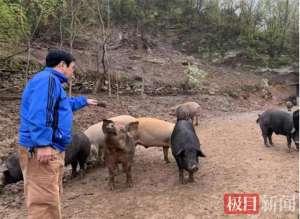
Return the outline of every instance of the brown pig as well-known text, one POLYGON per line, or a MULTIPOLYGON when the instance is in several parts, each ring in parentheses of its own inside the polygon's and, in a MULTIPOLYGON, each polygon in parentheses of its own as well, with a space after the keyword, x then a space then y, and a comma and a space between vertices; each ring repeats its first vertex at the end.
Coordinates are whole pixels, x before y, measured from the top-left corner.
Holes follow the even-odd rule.
POLYGON ((187 103, 180 104, 176 106, 171 108, 171 115, 176 115, 176 117, 177 117, 183 114, 188 115, 192 120, 194 124, 194 119, 195 117, 196 121, 195 125, 198 126, 198 120, 200 108, 200 105, 198 103, 194 102, 185 102, 187 103))
MULTIPOLYGON (((103 163, 104 161, 103 147, 104 145, 104 134, 102 131, 102 127, 103 123, 102 121, 90 126, 86 131, 85 129, 84 133, 89 139, 91 143, 91 152, 89 157, 88 160, 89 163, 99 162, 103 163)), ((119 116, 113 117, 109 119, 115 122, 123 123, 125 125, 131 122, 138 121, 133 117, 129 115, 121 115, 119 116)))
POLYGON ((137 138, 138 122, 132 122, 126 125, 123 123, 115 122, 111 120, 103 120, 102 130, 104 134, 104 155, 105 163, 108 168, 109 172, 109 186, 110 190, 114 190, 115 186, 114 178, 116 173, 117 167, 119 163, 123 165, 123 170, 126 174, 127 180, 126 182, 128 187, 132 187, 133 183, 132 182, 132 176, 131 171, 135 150, 136 140, 137 138))
POLYGON ((168 150, 171 144, 171 135, 173 131, 175 124, 162 120, 161 120, 154 118, 143 117, 141 118, 137 118, 138 123, 139 121, 138 135, 139 139, 138 140, 138 144, 142 145, 147 148, 150 147, 163 147, 164 156, 164 160, 168 163, 169 162, 168 155, 168 150))

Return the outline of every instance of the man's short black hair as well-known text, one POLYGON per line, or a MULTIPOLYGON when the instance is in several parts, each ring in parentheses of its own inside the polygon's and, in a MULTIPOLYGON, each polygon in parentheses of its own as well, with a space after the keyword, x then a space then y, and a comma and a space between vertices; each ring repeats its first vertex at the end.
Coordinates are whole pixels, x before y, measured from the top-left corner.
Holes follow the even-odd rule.
POLYGON ((61 61, 63 61, 65 62, 67 66, 69 66, 71 62, 75 61, 75 58, 69 53, 62 50, 56 49, 50 49, 46 58, 46 66, 49 67, 54 67, 58 65, 61 61))

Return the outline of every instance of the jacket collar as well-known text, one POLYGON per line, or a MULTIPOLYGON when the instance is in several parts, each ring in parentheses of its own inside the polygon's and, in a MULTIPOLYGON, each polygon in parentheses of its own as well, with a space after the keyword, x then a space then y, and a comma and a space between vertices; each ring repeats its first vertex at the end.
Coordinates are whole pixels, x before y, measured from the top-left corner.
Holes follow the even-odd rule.
POLYGON ((46 66, 45 71, 49 71, 59 78, 59 79, 61 83, 65 83, 69 80, 68 79, 65 75, 58 71, 53 68, 49 67, 47 67, 46 66))

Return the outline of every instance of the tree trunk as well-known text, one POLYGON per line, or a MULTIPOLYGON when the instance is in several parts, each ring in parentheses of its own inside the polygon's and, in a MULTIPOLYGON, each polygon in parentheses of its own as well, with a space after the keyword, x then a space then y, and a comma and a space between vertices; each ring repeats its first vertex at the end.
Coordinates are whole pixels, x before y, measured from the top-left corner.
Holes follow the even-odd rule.
MULTIPOLYGON (((69 95, 71 98, 72 94, 72 83, 73 85, 72 81, 72 77, 70 78, 69 79, 69 95)), ((73 42, 71 39, 70 46, 70 52, 72 55, 73 47, 73 42)))
POLYGON ((144 90, 144 78, 145 70, 142 66, 141 76, 142 78, 142 82, 141 95, 143 97, 145 97, 144 90))
MULTIPOLYGON (((70 5, 71 3, 71 15, 70 32, 71 32, 70 35, 71 35, 70 38, 70 52, 72 55, 73 49, 74 33, 74 18, 75 20, 74 15, 74 0, 71 0, 70 5)), ((69 95, 71 98, 72 94, 72 78, 73 77, 69 78, 69 95)))
MULTIPOLYGON (((95 86, 93 92, 95 94, 99 92, 101 87, 104 85, 105 78, 104 74, 101 74, 100 71, 100 55, 101 45, 99 37, 97 40, 98 40, 97 45, 97 53, 96 68, 96 72, 97 78, 95 86)), ((103 57, 102 60, 102 65, 104 61, 103 62, 103 57)), ((104 69, 105 69, 104 65, 103 68, 104 69)))
POLYGON ((285 11, 284 20, 284 24, 282 25, 283 29, 282 37, 281 38, 280 47, 278 53, 279 56, 282 52, 284 48, 284 46, 286 35, 286 31, 288 28, 288 24, 289 8, 289 0, 287 0, 286 3, 285 11))
POLYGON ((62 22, 62 16, 61 14, 60 21, 60 27, 59 25, 60 31, 60 47, 58 48, 62 49, 63 45, 63 37, 62 22))
POLYGON ((119 103, 119 79, 117 71, 115 74, 116 76, 116 82, 117 96, 117 100, 119 103))
POLYGON ((30 58, 31 60, 31 39, 29 39, 27 43, 27 62, 26 66, 25 79, 25 84, 27 83, 29 76, 30 58))

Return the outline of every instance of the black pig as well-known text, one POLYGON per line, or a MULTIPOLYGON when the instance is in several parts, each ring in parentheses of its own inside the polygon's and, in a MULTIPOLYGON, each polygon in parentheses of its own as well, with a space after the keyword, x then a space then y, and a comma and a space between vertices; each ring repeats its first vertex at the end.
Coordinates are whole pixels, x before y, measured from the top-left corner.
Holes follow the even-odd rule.
POLYGON ((278 135, 283 135, 287 137, 287 141, 289 152, 291 151, 291 143, 292 139, 293 139, 296 145, 297 149, 299 149, 299 145, 298 141, 299 137, 299 132, 295 129, 293 121, 293 116, 289 113, 284 111, 276 110, 268 110, 263 113, 264 114, 259 115, 259 117, 256 122, 260 125, 265 146, 269 147, 268 143, 268 139, 270 145, 273 146, 272 137, 273 132, 278 135))
POLYGON ((72 168, 72 177, 74 177, 78 174, 76 170, 79 163, 80 168, 80 172, 81 178, 84 174, 84 172, 86 168, 86 162, 91 150, 91 144, 88 138, 84 133, 80 131, 77 131, 73 133, 72 140, 72 144, 67 147, 65 154, 65 166, 71 164, 72 168))
POLYGON ((15 153, 10 154, 5 162, 5 169, 3 172, 2 178, 0 184, 2 186, 4 186, 8 184, 15 183, 19 181, 23 180, 23 177, 19 162, 19 153, 17 152, 13 152, 15 153))
POLYGON ((200 150, 200 143, 198 138, 195 132, 191 119, 185 119, 178 118, 174 129, 171 136, 171 147, 172 153, 177 163, 179 170, 179 179, 182 184, 184 183, 184 177, 183 170, 189 171, 189 181, 192 182, 194 181, 193 174, 195 172, 198 170, 198 165, 199 161, 198 157, 205 157, 204 153, 200 150))

